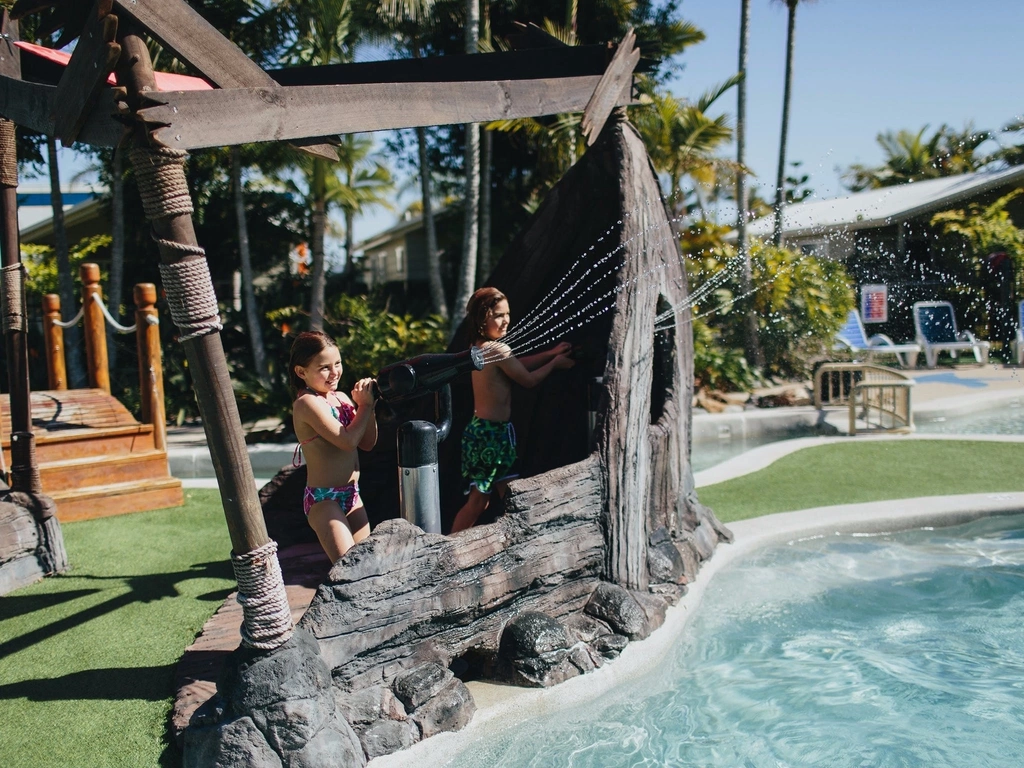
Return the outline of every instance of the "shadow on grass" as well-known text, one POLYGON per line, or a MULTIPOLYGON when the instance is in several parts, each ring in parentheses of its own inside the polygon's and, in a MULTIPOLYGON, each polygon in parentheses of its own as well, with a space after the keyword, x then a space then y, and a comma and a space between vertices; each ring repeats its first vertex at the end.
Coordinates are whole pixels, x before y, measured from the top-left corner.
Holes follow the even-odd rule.
MULTIPOLYGON (((136 602, 149 602, 181 596, 176 586, 181 582, 198 578, 234 579, 230 563, 225 561, 215 561, 191 566, 188 570, 169 573, 132 576, 117 576, 103 577, 83 575, 76 578, 109 581, 125 581, 128 592, 62 618, 0 644, 0 657, 19 652, 64 632, 136 602)), ((223 600, 231 591, 230 586, 221 591, 208 592, 199 598, 205 601, 223 600)))
POLYGON ((9 619, 32 613, 36 611, 43 610, 86 596, 95 594, 101 590, 97 589, 81 589, 62 592, 23 596, 7 596, 0 598, 0 618, 9 619))
POLYGON ((85 670, 54 678, 25 680, 0 686, 0 699, 24 698, 31 701, 98 700, 122 701, 127 700, 161 701, 167 699, 176 663, 166 665, 136 668, 106 668, 85 670))

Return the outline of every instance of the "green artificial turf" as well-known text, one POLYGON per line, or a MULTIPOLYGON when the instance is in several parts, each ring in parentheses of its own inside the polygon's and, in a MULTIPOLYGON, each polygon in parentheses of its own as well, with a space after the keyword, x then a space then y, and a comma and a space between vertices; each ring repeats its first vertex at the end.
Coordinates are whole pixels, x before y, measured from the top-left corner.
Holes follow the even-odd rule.
POLYGON ((799 450, 754 473, 698 489, 699 501, 713 509, 721 521, 728 522, 779 512, 834 505, 916 497, 993 492, 1024 491, 1024 444, 976 441, 908 440, 838 443, 799 450))
POLYGON ((180 764, 176 748, 168 744, 167 729, 175 666, 183 651, 235 585, 229 560, 230 542, 217 490, 187 490, 185 506, 62 525, 71 570, 0 598, 0 766, 41 768, 138 767, 180 764))

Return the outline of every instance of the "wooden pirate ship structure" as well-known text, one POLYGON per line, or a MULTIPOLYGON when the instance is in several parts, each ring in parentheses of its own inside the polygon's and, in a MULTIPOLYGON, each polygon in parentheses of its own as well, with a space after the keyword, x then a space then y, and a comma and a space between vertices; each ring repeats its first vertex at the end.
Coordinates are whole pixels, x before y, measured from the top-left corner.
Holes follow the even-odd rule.
MULTIPOLYGON (((64 41, 79 40, 57 83, 26 81, 7 68, 0 73, 0 116, 58 138, 104 146, 127 145, 160 256, 161 282, 189 364, 222 496, 243 617, 241 645, 224 666, 216 697, 197 711, 185 736, 185 765, 360 765, 383 743, 392 749, 464 723, 473 715, 472 696, 449 668, 457 660, 481 674, 544 686, 593 668, 660 624, 666 610, 727 532, 696 499, 688 459, 692 343, 688 326, 677 319, 664 329, 656 317, 686 301, 686 277, 649 162, 638 137, 615 107, 630 103, 632 73, 640 56, 631 32, 618 47, 483 55, 457 65, 441 61, 313 69, 274 76, 263 71, 180 0, 19 0, 14 14, 52 7, 64 41), (195 237, 183 166, 188 148, 285 139, 323 156, 333 154, 325 134, 582 111, 584 132, 593 147, 553 192, 493 275, 517 308, 541 307, 572 259, 595 242, 615 246, 599 283, 615 301, 611 309, 568 335, 592 351, 589 364, 514 406, 531 475, 511 485, 504 517, 453 538, 426 534, 402 520, 387 520, 336 564, 297 630, 292 623, 273 541, 267 536, 220 339, 218 310, 203 249, 195 237), (217 87, 203 91, 159 91, 144 36, 153 36, 217 87), (585 391, 601 376, 594 407, 588 409, 585 391)), ((47 535, 59 534, 38 479, 27 385, 11 397, 14 454, 10 499, 47 535)), ((15 367, 25 361, 22 271, 11 228, 11 176, 2 175, 4 331, 15 367)), ((8 167, 14 141, 2 145, 8 167)))

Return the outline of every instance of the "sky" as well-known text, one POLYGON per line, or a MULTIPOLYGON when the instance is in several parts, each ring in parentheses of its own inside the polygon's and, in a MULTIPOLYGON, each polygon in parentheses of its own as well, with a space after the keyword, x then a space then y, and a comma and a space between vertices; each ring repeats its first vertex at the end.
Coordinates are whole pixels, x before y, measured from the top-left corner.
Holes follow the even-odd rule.
MULTIPOLYGON (((839 173, 853 163, 879 165, 884 157, 874 138, 882 131, 930 127, 932 131, 945 123, 959 129, 972 120, 976 128, 999 128, 1024 115, 1024 87, 1019 68, 1020 35, 1024 32, 1024 4, 1018 0, 984 0, 971 4, 947 0, 822 0, 800 3, 797 16, 793 89, 787 159, 800 161, 817 198, 831 198, 845 193, 839 173)), ((749 52, 747 165, 756 173, 762 196, 771 199, 777 163, 784 79, 787 11, 778 0, 752 0, 749 52)), ((668 85, 674 96, 692 99, 736 73, 738 65, 739 0, 681 0, 681 16, 705 31, 706 40, 688 49, 678 60, 683 69, 668 85)), ((393 225, 395 213, 378 211, 357 219, 357 241, 393 225)), ((718 101, 715 108, 736 116, 735 88, 718 101)), ((75 162, 64 162, 62 177, 69 178, 79 169, 75 162)), ((721 154, 735 157, 735 147, 726 147, 721 154)))

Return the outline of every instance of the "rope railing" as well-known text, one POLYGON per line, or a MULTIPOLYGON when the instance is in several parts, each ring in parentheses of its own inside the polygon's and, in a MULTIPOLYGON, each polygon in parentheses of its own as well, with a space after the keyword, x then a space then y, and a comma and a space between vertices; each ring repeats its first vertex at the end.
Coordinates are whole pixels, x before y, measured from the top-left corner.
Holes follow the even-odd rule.
MULTIPOLYGON (((93 295, 92 299, 99 307, 107 323, 117 332, 122 334, 133 333, 137 332, 137 323, 127 327, 118 322, 110 313, 106 306, 98 295, 93 295)), ((85 310, 85 305, 83 305, 75 317, 67 321, 52 320, 52 323, 62 328, 69 328, 75 325, 82 320, 85 310)), ((151 316, 146 318, 149 325, 159 325, 159 319, 151 316)))

